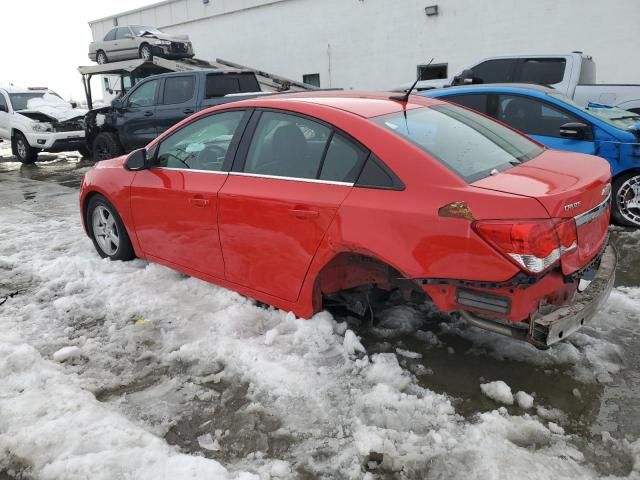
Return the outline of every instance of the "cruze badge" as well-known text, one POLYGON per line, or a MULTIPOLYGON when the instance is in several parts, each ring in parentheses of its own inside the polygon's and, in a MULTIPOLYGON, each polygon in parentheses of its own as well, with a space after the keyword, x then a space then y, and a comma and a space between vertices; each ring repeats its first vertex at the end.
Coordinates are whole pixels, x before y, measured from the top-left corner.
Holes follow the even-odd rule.
POLYGON ((608 184, 604 186, 601 192, 601 196, 605 197, 608 196, 611 191, 611 184, 608 184))
POLYGON ((564 210, 567 211, 572 210, 579 207, 580 206, 582 202, 580 201, 574 203, 568 204, 564 206, 564 210))

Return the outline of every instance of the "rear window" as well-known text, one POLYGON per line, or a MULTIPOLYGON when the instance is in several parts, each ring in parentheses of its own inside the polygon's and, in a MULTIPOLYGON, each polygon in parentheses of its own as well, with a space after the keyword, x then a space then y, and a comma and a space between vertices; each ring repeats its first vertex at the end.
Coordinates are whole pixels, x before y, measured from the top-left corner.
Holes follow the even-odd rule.
POLYGON ((430 108, 424 107, 373 118, 372 121, 408 140, 445 165, 469 183, 520 164, 538 156, 544 149, 524 136, 517 133, 494 121, 468 110, 452 105, 438 105, 430 108))
POLYGON ((206 82, 206 99, 223 96, 231 94, 256 92, 260 92, 260 87, 254 75, 252 74, 208 74, 206 82))

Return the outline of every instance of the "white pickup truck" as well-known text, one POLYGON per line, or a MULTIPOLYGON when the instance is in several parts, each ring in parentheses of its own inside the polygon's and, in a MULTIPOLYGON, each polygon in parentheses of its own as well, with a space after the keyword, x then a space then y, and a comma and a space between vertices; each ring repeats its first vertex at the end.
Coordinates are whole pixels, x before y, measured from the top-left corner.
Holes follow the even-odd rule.
MULTIPOLYGON (((596 84, 596 66, 591 56, 586 55, 581 52, 574 52, 569 54, 551 55, 508 55, 485 58, 451 79, 444 80, 425 80, 417 83, 416 91, 464 84, 515 83, 528 83, 544 85, 552 87, 584 107, 590 102, 614 106, 640 114, 640 84, 596 84)), ((408 89, 411 84, 403 85, 400 89, 408 89)))
POLYGON ((64 100, 54 92, 45 88, 0 88, 0 139, 11 141, 12 153, 23 163, 31 163, 35 162, 40 151, 56 152, 69 151, 79 151, 84 157, 89 153, 85 145, 84 120, 86 110, 78 109, 64 100))

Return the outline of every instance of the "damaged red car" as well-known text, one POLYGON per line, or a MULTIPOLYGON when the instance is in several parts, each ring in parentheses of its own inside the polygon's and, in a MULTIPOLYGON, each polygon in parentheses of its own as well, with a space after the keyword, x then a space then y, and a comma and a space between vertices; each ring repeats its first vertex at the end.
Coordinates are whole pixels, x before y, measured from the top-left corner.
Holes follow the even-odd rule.
POLYGON ((125 156, 99 163, 86 174, 81 187, 80 208, 86 230, 100 255, 117 261, 140 257, 181 271, 306 318, 350 292, 355 310, 365 310, 372 291, 400 292, 410 301, 431 301, 443 312, 458 311, 471 324, 544 347, 563 339, 589 321, 608 296, 613 284, 617 255, 608 242, 611 188, 609 164, 598 157, 550 150, 507 127, 468 109, 422 97, 396 98, 384 93, 318 92, 259 97, 204 110, 183 121, 142 149, 125 156))

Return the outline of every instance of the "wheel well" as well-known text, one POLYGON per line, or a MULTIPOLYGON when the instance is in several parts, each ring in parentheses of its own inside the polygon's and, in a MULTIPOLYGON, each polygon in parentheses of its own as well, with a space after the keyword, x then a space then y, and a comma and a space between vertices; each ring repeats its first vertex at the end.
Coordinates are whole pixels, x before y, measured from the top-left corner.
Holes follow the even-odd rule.
POLYGON ((410 299, 415 292, 426 297, 426 294, 418 284, 412 280, 407 278, 394 268, 384 262, 369 256, 347 252, 338 254, 321 269, 315 280, 313 297, 314 311, 321 311, 324 298, 328 295, 365 286, 389 291, 394 290, 400 290, 406 299, 410 299))
POLYGON ((86 232, 88 236, 89 234, 89 226, 86 221, 87 211, 90 200, 96 196, 102 196, 99 192, 95 191, 91 191, 85 196, 82 207, 82 221, 86 232))
POLYGON ((635 167, 620 172, 612 178, 612 182, 615 181, 619 178, 630 173, 632 173, 636 174, 640 173, 640 169, 639 167, 635 167))

